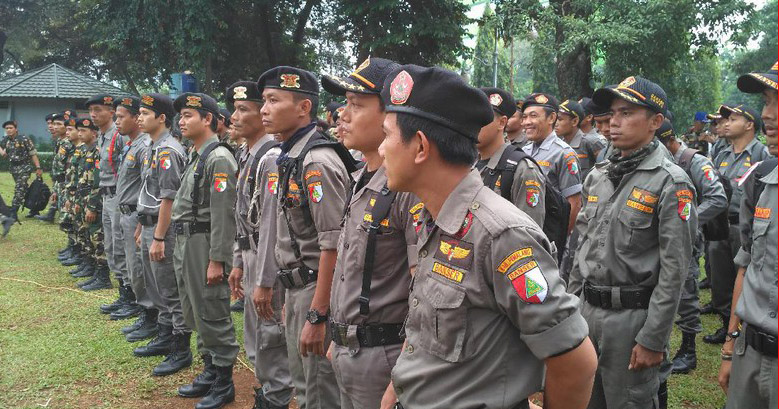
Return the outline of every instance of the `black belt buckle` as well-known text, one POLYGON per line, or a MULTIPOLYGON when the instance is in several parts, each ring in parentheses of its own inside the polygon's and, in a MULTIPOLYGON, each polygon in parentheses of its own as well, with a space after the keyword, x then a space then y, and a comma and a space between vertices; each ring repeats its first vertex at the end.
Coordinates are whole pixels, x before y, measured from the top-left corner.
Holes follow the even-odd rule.
POLYGON ((611 309, 612 305, 611 300, 611 292, 609 291, 602 290, 598 289, 597 292, 600 304, 601 304, 601 308, 606 309, 611 309))
POLYGON ((294 288, 294 281, 291 277, 291 272, 288 270, 280 270, 277 274, 277 276, 279 280, 284 287, 288 289, 294 288))
POLYGON ((251 249, 250 236, 238 236, 237 238, 237 242, 240 250, 249 250, 251 249))

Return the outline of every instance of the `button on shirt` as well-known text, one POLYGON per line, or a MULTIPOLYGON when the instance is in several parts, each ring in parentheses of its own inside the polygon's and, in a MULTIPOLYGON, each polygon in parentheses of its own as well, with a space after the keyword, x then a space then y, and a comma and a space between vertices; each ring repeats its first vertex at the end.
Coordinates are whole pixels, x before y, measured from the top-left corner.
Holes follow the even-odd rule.
POLYGON ((571 147, 558 137, 555 132, 553 132, 539 144, 535 143, 529 143, 523 147, 523 151, 534 158, 541 167, 547 179, 547 183, 550 183, 560 191, 563 197, 569 197, 581 192, 582 186, 582 180, 576 153, 571 147))
MULTIPOLYGON (((371 311, 367 317, 360 316, 358 299, 361 293, 369 227, 372 222, 372 210, 387 181, 385 169, 382 165, 367 184, 353 194, 344 218, 344 224, 339 238, 338 255, 331 295, 331 315, 334 321, 340 323, 360 325, 368 323, 403 323, 408 310, 408 290, 411 279, 410 268, 417 264, 417 236, 414 224, 418 225, 424 204, 412 194, 401 192, 396 195, 387 217, 381 221, 376 237, 369 306, 371 311)), ((359 173, 358 181, 366 171, 365 166, 359 173)))
POLYGON ((659 146, 642 161, 634 172, 625 175, 616 189, 606 175, 610 161, 601 162, 594 167, 583 188, 584 206, 577 218, 576 224, 580 237, 567 291, 579 295, 585 281, 595 286, 638 288, 653 289, 646 321, 636 338, 636 342, 654 351, 662 351, 668 340, 697 234, 697 217, 694 188, 685 171, 673 163, 659 146))
POLYGON ((776 166, 770 173, 761 179, 765 186, 756 204, 752 226, 752 233, 751 260, 748 265, 744 277, 742 293, 739 298, 735 313, 749 324, 755 325, 777 336, 777 272, 779 267, 777 263, 777 210, 777 196, 779 195, 778 170, 776 166))
POLYGON ((734 215, 738 215, 743 189, 738 185, 738 181, 754 163, 764 160, 770 156, 767 148, 758 139, 753 139, 745 148, 743 151, 737 154, 733 150, 733 145, 731 144, 723 148, 714 160, 714 164, 719 171, 729 180, 732 188, 732 194, 729 206, 729 214, 734 215))
POLYGON ((525 214, 484 186, 478 172, 474 170, 460 182, 444 203, 436 220, 428 217, 424 222, 419 242, 420 257, 413 281, 406 326, 407 344, 394 367, 392 378, 400 403, 409 408, 512 408, 541 388, 544 371, 543 359, 574 349, 588 336, 588 328, 578 309, 578 300, 566 292, 558 271, 556 261, 550 254, 550 244, 540 227, 525 214))
POLYGON ((151 145, 151 140, 148 134, 140 134, 124 148, 123 157, 119 171, 117 185, 118 203, 121 205, 129 205, 136 206, 139 198, 142 184, 141 172, 145 155, 151 145))
POLYGON ((181 183, 181 178, 187 159, 185 148, 166 130, 156 141, 149 140, 149 145, 143 154, 141 172, 142 184, 140 193, 137 199, 138 213, 144 215, 157 216, 162 199, 174 200, 181 183))

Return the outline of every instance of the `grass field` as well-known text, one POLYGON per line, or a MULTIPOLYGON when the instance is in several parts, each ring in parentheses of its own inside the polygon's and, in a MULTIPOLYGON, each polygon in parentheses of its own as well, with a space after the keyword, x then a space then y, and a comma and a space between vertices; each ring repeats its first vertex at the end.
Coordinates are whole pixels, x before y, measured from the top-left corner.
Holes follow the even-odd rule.
MULTIPOLYGON (((23 225, 16 225, 6 239, 0 239, 0 369, 0 408, 192 408, 196 401, 178 398, 175 393, 177 386, 190 381, 203 367, 198 357, 192 368, 172 376, 161 378, 150 376, 151 369, 159 362, 159 358, 134 358, 131 352, 135 344, 128 344, 118 330, 130 321, 110 321, 98 312, 98 305, 114 300, 115 289, 86 293, 75 288, 74 281, 56 259, 56 250, 65 246, 65 235, 54 226, 21 218, 23 225)), ((719 347, 705 344, 698 338, 698 369, 689 375, 672 376, 669 385, 669 408, 719 409, 724 403, 724 395, 715 382, 719 364, 719 347)), ((237 400, 227 408, 250 408, 253 403, 252 396, 253 375, 245 364, 247 360, 242 350, 236 365, 237 400)), ((0 193, 10 206, 14 183, 8 173, 0 173, 0 193)), ((715 330, 718 322, 711 316, 704 316, 705 334, 715 330)), ((233 314, 237 335, 242 345, 242 314, 233 314)), ((672 339, 672 352, 680 345, 680 334, 675 330, 672 339)), ((709 291, 703 291, 702 298, 707 302, 710 296, 709 291)))

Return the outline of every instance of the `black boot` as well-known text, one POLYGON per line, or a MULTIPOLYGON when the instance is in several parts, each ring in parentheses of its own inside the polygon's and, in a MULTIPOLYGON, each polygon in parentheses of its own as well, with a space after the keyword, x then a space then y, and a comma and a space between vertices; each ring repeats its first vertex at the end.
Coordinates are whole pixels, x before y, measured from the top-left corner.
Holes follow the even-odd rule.
POLYGON ((60 262, 63 261, 73 255, 74 244, 70 240, 65 248, 58 251, 58 257, 57 257, 60 262))
MULTIPOLYGON (((147 319, 156 325, 157 319, 157 309, 145 309, 141 313, 131 325, 123 327, 120 330, 121 333, 126 335, 139 329, 144 324, 147 319)), ((154 335, 158 332, 155 330, 154 335)))
POLYGON ((217 374, 217 378, 206 395, 202 400, 195 405, 195 409, 218 409, 229 403, 233 402, 235 398, 235 387, 232 379, 233 365, 225 367, 215 366, 217 374))
POLYGON ((69 271, 69 274, 74 277, 85 277, 91 275, 91 273, 86 275, 79 275, 77 274, 81 273, 89 267, 91 267, 91 263, 90 262, 87 258, 83 258, 81 263, 79 264, 69 271))
POLYGON ((125 304, 115 311, 110 313, 110 320, 119 320, 128 319, 139 315, 143 309, 141 306, 136 303, 136 298, 134 293, 129 285, 125 285, 124 291, 126 296, 126 300, 125 304))
POLYGON ((79 264, 83 261, 83 257, 80 253, 80 249, 78 252, 74 252, 73 256, 70 258, 62 261, 61 264, 66 267, 70 266, 74 266, 79 264))
POLYGON ((659 387, 658 393, 659 409, 667 409, 667 401, 668 395, 667 382, 662 382, 659 387))
POLYGON ((92 291, 104 289, 109 289, 113 287, 110 278, 110 273, 107 265, 100 265, 95 267, 95 281, 88 285, 84 285, 81 289, 85 291, 92 291))
POLYGON ((244 312, 244 300, 243 298, 234 302, 230 307, 231 311, 236 312, 240 312, 240 313, 244 312))
POLYGON ((2 215, 0 215, 0 223, 2 226, 2 237, 6 237, 14 223, 15 223, 15 219, 2 215))
POLYGON ((264 396, 264 392, 262 388, 254 387, 255 395, 255 401, 254 405, 252 409, 288 409, 290 405, 282 406, 274 405, 264 396))
POLYGON ((697 334, 690 332, 682 332, 683 339, 680 348, 672 360, 672 374, 686 374, 697 368, 697 360, 695 340, 697 334))
POLYGON ((709 344, 724 344, 727 333, 727 330, 729 318, 722 316, 721 317, 723 325, 722 327, 718 329, 712 334, 704 336, 703 341, 709 344))
POLYGON ((702 280, 698 283, 698 288, 701 289, 710 289, 711 287, 711 281, 709 277, 708 276, 702 280))
POLYGON ((699 309, 701 315, 714 314, 716 313, 712 303, 707 303, 699 309))
POLYGON ((34 218, 40 214, 39 211, 35 210, 30 210, 26 216, 24 217, 30 219, 34 218))
POLYGON ((127 342, 136 342, 153 338, 158 333, 159 329, 157 322, 157 310, 144 310, 139 314, 140 324, 135 329, 125 334, 127 342))
POLYGON ((172 326, 158 324, 159 329, 156 337, 151 340, 148 344, 134 349, 133 354, 139 357, 164 356, 169 352, 173 341, 172 326))
POLYGON ((54 217, 57 210, 56 207, 50 206, 52 207, 49 207, 48 211, 45 215, 41 215, 35 216, 38 220, 46 222, 54 222, 54 217))
POLYGON ((122 284, 124 283, 120 280, 118 291, 118 298, 113 302, 109 304, 104 304, 100 305, 99 309, 102 314, 109 314, 113 312, 118 310, 123 307, 128 303, 128 299, 127 290, 129 286, 122 284))
POLYGON ((85 264, 85 268, 71 275, 75 278, 94 277, 95 270, 94 268, 94 264, 89 262, 85 264))
POLYGON ((173 374, 192 365, 193 358, 191 353, 190 344, 191 332, 187 332, 185 333, 174 334, 174 341, 170 353, 166 356, 165 360, 156 366, 153 370, 152 374, 155 376, 164 376, 173 374))
POLYGON ((207 354, 202 356, 204 363, 204 368, 202 372, 196 376, 191 384, 184 385, 178 388, 178 395, 183 397, 192 398, 205 396, 209 391, 211 387, 215 382, 217 377, 216 367, 213 365, 211 356, 207 354))
POLYGON ((82 288, 85 286, 93 284, 96 280, 97 278, 96 274, 96 270, 94 266, 94 261, 90 261, 91 268, 89 271, 92 273, 91 276, 82 276, 85 277, 89 277, 88 279, 77 283, 76 285, 78 288, 82 288))

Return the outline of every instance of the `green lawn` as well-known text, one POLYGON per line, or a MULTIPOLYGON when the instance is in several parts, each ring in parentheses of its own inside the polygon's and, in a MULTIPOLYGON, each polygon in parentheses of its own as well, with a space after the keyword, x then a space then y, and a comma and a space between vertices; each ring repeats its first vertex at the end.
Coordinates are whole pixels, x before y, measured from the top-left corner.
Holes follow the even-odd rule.
MULTIPOLYGON (((175 397, 175 387, 191 380, 203 366, 198 357, 192 368, 170 377, 159 378, 150 376, 151 369, 161 359, 155 358, 136 359, 130 352, 136 344, 128 344, 119 333, 119 329, 130 321, 112 322, 98 312, 98 306, 113 299, 116 290, 104 290, 87 294, 74 288, 75 281, 56 260, 56 251, 65 245, 65 236, 55 226, 22 218, 23 226, 16 225, 6 239, 0 239, 0 369, 0 408, 192 408, 195 401, 175 397)), ((724 396, 716 383, 719 360, 719 346, 705 345, 698 337, 699 367, 692 375, 672 377, 669 384, 671 408, 718 409, 724 402, 724 396)), ((239 397, 229 408, 250 408, 252 373, 239 361, 236 375, 239 397)), ((12 178, 6 173, 0 173, 0 192, 7 203, 11 203, 13 188, 12 178)), ((705 333, 711 333, 718 324, 712 316, 704 316, 705 333)), ((234 314, 237 335, 242 345, 242 314, 234 314)), ((672 339, 672 350, 678 347, 681 335, 675 330, 672 339)), ((710 291, 703 291, 704 302, 709 300, 710 291)), ((238 358, 246 362, 243 352, 238 358)))

